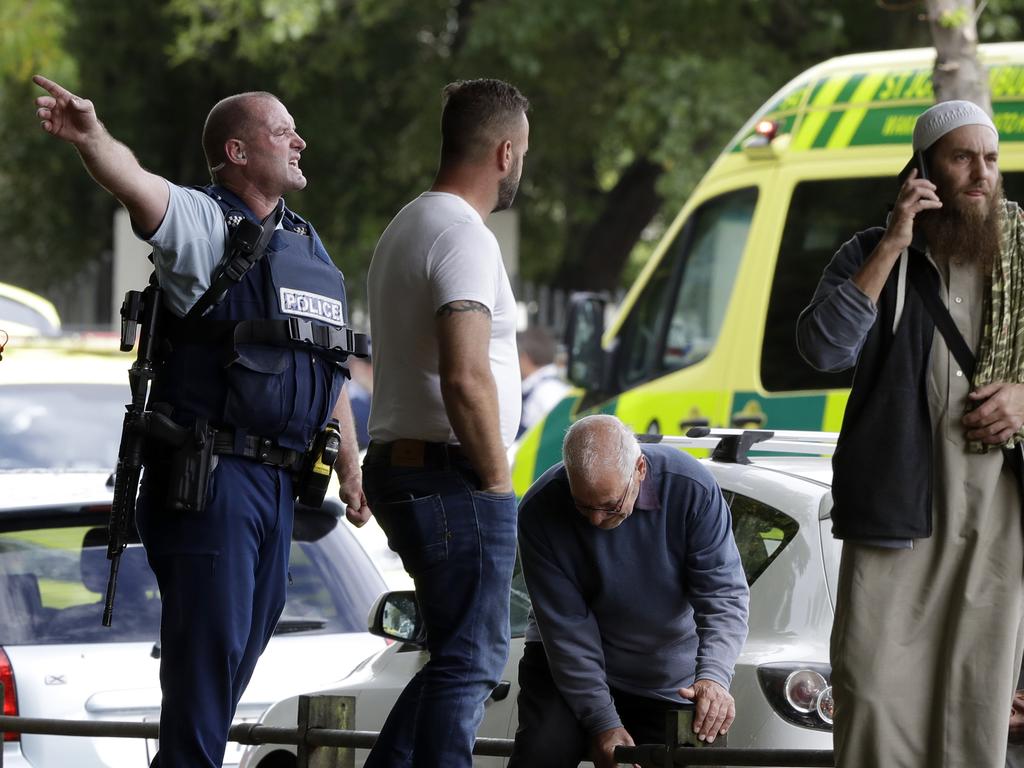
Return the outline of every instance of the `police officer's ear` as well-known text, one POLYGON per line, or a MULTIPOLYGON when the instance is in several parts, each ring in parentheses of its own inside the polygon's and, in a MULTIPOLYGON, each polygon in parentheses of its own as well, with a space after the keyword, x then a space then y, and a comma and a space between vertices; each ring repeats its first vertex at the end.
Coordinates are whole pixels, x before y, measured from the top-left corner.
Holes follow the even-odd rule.
POLYGON ((244 148, 244 143, 238 139, 231 139, 225 143, 225 153, 228 160, 235 164, 241 164, 245 162, 246 158, 246 154, 244 148))

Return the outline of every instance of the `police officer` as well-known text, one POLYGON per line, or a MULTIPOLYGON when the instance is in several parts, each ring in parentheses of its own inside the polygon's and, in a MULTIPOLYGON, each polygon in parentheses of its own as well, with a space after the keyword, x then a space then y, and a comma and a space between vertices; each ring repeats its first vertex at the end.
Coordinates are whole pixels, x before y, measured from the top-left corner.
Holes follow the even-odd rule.
POLYGON ((338 329, 346 314, 344 281, 310 224, 279 204, 282 195, 307 185, 298 163, 305 144, 285 106, 269 92, 231 95, 214 106, 204 125, 203 144, 214 185, 200 189, 182 188, 144 169, 126 146, 114 139, 99 120, 91 102, 38 75, 32 80, 48 92, 35 100, 43 130, 74 145, 91 176, 125 206, 140 237, 152 245, 156 275, 164 297, 162 324, 168 332, 151 397, 181 427, 215 429, 215 453, 202 512, 167 510, 165 501, 182 478, 173 476, 173 449, 152 440, 137 511, 137 526, 162 592, 160 768, 213 768, 222 764, 228 730, 240 697, 283 609, 295 494, 291 470, 332 415, 341 424, 342 444, 336 465, 349 520, 359 526, 368 518, 342 364, 319 342, 244 337, 240 344, 234 330, 244 323, 287 326, 289 317, 312 322, 304 328, 338 329), (184 317, 208 289, 230 243, 231 225, 245 218, 275 228, 262 258, 201 318, 184 317))

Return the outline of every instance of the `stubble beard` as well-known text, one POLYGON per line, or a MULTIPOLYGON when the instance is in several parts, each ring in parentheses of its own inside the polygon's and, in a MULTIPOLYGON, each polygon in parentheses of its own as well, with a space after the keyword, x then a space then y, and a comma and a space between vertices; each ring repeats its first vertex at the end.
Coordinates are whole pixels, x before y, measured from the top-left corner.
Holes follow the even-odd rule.
POLYGON ((499 180, 497 201, 491 212, 497 212, 509 209, 512 205, 518 190, 520 181, 519 166, 520 161, 517 159, 509 174, 505 177, 499 180))

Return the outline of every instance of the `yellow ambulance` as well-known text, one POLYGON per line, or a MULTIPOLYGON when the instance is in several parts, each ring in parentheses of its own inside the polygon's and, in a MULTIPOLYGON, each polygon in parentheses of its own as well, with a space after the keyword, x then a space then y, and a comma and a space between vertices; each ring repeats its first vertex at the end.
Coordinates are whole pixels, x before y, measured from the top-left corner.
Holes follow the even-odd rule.
MULTIPOLYGON (((576 296, 567 322, 568 374, 575 388, 547 417, 524 435, 514 453, 513 481, 518 494, 560 457, 560 442, 570 421, 591 413, 614 413, 637 432, 678 433, 694 425, 839 430, 852 373, 827 374, 814 371, 799 356, 794 343, 796 318, 811 297, 821 273, 835 250, 858 230, 883 223, 897 190, 896 176, 911 156, 911 134, 916 117, 934 102, 931 74, 936 51, 929 48, 850 55, 828 60, 797 76, 763 105, 726 146, 675 219, 606 329, 604 300, 596 296, 576 296)), ((979 56, 988 69, 995 122, 1001 134, 1000 163, 1008 198, 1024 199, 1024 43, 980 45, 979 56)))

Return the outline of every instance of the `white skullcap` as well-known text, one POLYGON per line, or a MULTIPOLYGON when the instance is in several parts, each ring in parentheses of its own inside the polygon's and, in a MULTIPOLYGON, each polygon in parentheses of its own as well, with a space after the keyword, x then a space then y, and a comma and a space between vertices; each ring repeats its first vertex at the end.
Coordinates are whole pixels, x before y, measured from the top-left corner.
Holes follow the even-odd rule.
POLYGON ((978 105, 966 100, 954 100, 940 103, 933 106, 920 115, 915 124, 913 132, 913 152, 926 150, 948 133, 960 127, 968 125, 982 125, 991 129, 998 139, 998 132, 990 116, 978 105))

